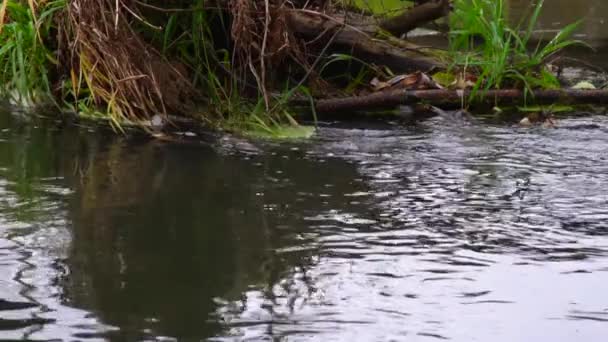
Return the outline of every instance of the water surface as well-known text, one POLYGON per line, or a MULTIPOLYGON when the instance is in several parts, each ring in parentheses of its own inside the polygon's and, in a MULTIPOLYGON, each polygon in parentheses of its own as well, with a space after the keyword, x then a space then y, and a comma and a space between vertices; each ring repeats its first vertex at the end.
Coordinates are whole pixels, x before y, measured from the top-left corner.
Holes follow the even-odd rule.
POLYGON ((608 277, 608 120, 604 115, 573 116, 561 120, 557 129, 521 128, 504 123, 450 123, 438 118, 409 127, 365 123, 360 128, 325 125, 312 143, 254 144, 224 138, 212 144, 177 145, 133 137, 120 137, 99 130, 23 122, 4 112, 0 124, 0 335, 3 339, 121 341, 170 339, 191 340, 387 341, 392 340, 515 341, 570 340, 603 341, 608 327, 608 298, 604 290, 608 277))
MULTIPOLYGON (((24 120, 19 112, 0 111, 0 340, 127 341, 145 340, 286 341, 573 341, 604 341, 608 325, 608 168, 608 120, 603 111, 560 118, 557 129, 521 128, 505 122, 450 122, 437 118, 411 126, 367 122, 347 127, 326 123, 311 142, 277 144, 205 137, 204 143, 176 144, 114 134, 103 129, 24 120)), ((581 34, 596 46, 603 44, 603 1, 560 2, 547 0, 541 26, 550 28, 582 14, 594 22, 583 26, 581 34)), ((586 59, 602 63, 606 55, 586 53, 586 59)))

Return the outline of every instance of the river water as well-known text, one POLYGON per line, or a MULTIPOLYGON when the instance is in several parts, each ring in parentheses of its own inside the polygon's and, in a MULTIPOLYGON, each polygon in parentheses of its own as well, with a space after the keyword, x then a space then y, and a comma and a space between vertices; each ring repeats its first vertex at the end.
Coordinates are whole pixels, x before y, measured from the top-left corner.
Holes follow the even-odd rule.
MULTIPOLYGON (((575 2, 568 0, 544 0, 542 12, 538 22, 539 26, 538 28, 541 32, 554 33, 566 25, 579 20, 581 21, 577 36, 585 40, 592 45, 597 46, 604 44, 608 38, 608 31, 606 30, 608 23, 606 13, 608 13, 608 2, 601 0, 579 0, 575 2)), ((513 19, 520 19, 524 13, 529 12, 528 8, 531 4, 535 4, 538 1, 520 0, 507 0, 512 10, 513 19)))
POLYGON ((522 128, 501 122, 451 123, 438 118, 409 127, 365 122, 360 128, 323 125, 313 142, 256 145, 226 139, 210 144, 181 145, 120 136, 87 127, 63 127, 20 120, 4 111, 0 119, 0 339, 122 341, 171 339, 202 340, 429 341, 440 339, 456 341, 604 341, 608 325, 608 225, 608 118, 602 115, 573 116, 562 119, 556 129, 522 128))
POLYGON ((603 112, 573 114, 560 119, 556 129, 522 128, 507 122, 451 122, 436 118, 411 126, 365 122, 346 127, 325 122, 311 142, 251 143, 234 139, 204 139, 205 143, 175 144, 113 134, 100 128, 57 124, 44 120, 25 120, 20 112, 0 110, 0 340, 179 341, 437 341, 605 341, 608 325, 608 175, 608 119, 603 112))

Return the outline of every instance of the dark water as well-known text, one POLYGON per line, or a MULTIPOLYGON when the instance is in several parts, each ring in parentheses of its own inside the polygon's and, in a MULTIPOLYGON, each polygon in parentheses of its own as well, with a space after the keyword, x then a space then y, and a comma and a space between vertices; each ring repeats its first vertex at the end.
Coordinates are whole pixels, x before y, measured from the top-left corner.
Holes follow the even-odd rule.
MULTIPOLYGON (((604 0, 580 0, 576 1, 568 0, 544 0, 543 7, 538 23, 539 34, 546 33, 547 35, 554 34, 563 27, 569 24, 580 20, 581 22, 576 33, 577 38, 586 40, 590 44, 596 47, 606 46, 608 38, 608 33, 607 29, 608 23, 607 17, 608 9, 608 3, 604 0)), ((512 15, 514 19, 520 19, 522 15, 529 12, 528 8, 533 6, 539 1, 521 0, 506 0, 511 9, 512 15)))
POLYGON ((323 127, 314 141, 281 145, 265 144, 253 146, 227 140, 214 144, 178 145, 117 136, 83 127, 71 128, 24 123, 3 112, 0 121, 0 339, 111 341, 165 340, 390 341, 574 341, 605 341, 608 323, 608 116, 598 115, 561 119, 558 129, 520 128, 502 123, 448 123, 438 118, 410 127, 367 125, 368 129, 323 127))

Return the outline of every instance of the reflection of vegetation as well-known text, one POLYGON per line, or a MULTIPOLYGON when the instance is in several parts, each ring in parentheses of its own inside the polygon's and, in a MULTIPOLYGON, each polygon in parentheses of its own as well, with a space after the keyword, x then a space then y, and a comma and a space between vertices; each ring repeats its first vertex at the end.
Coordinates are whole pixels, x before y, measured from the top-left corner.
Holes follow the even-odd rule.
POLYGON ((21 126, 11 123, 11 118, 0 110, 0 127, 13 127, 12 130, 18 132, 5 132, 0 139, 0 177, 7 182, 0 190, 7 191, 3 195, 2 210, 5 215, 13 215, 15 220, 29 223, 43 220, 48 214, 43 209, 54 200, 49 197, 54 195, 45 190, 44 179, 53 177, 58 165, 60 152, 56 150, 54 142, 62 138, 57 136, 57 132, 36 128, 30 125, 21 126))
MULTIPOLYGON (((180 149, 179 152, 158 142, 125 144, 119 139, 95 148, 93 140, 70 183, 77 184, 70 212, 73 229, 73 243, 71 255, 67 262, 71 276, 63 280, 67 298, 75 305, 97 312, 106 323, 120 327, 124 340, 137 339, 143 329, 150 328, 159 334, 181 337, 204 337, 213 335, 223 328, 220 323, 206 322, 219 306, 214 300, 219 297, 231 301, 241 301, 243 292, 254 286, 272 298, 273 288, 298 268, 308 268, 315 250, 309 249, 277 254, 282 247, 305 243, 297 237, 307 229, 300 215, 309 210, 322 210, 322 204, 314 198, 299 198, 293 194, 299 191, 322 193, 328 177, 335 181, 331 165, 326 165, 324 174, 314 178, 316 164, 297 158, 287 160, 280 157, 260 158, 258 162, 218 156, 207 148, 180 149), (274 170, 280 170, 290 178, 281 181, 274 170)), ((336 172, 346 184, 354 177, 352 169, 336 162, 336 172)))
POLYGON ((326 193, 328 184, 349 189, 356 175, 353 167, 343 162, 323 163, 323 173, 318 172, 319 163, 310 162, 293 152, 279 151, 278 155, 253 156, 248 158, 220 156, 206 147, 172 147, 159 142, 104 136, 102 132, 92 133, 87 130, 22 127, 9 121, 10 116, 0 116, 0 127, 14 127, 1 135, 0 144, 0 178, 7 181, 5 187, 17 201, 41 208, 22 209, 2 208, 2 215, 19 215, 20 221, 44 223, 57 216, 57 206, 61 207, 61 215, 66 211, 72 239, 69 255, 65 262, 70 274, 59 280, 66 303, 94 312, 105 323, 119 327, 117 340, 139 340, 144 329, 151 329, 155 334, 182 337, 202 338, 216 334, 224 327, 221 321, 213 321, 221 305, 217 298, 246 306, 245 291, 256 290, 272 303, 285 293, 292 297, 308 296, 310 292, 294 290, 301 277, 316 259, 316 237, 303 220, 304 216, 343 206, 343 198, 338 196, 319 199, 319 194, 326 193), (62 185, 73 192, 54 196, 52 186, 62 185))

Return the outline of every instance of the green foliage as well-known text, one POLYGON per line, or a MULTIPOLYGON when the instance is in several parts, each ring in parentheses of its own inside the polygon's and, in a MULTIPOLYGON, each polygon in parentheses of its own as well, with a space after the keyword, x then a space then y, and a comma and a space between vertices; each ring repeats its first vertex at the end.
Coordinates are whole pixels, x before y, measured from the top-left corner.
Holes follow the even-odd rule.
POLYGON ((39 9, 37 18, 31 7, 19 1, 9 0, 5 2, 6 8, 5 17, 0 23, 0 90, 2 95, 25 104, 29 103, 42 97, 50 100, 49 66, 55 63, 52 53, 43 43, 48 38, 52 23, 53 14, 65 6, 65 0, 59 0, 44 2, 39 9))
MULTIPOLYGON (((28 1, 12 0, 0 0, 0 94, 25 104, 51 100, 58 102, 64 108, 77 112, 86 117, 108 119, 113 126, 119 129, 153 113, 131 97, 124 96, 130 89, 121 88, 128 76, 127 69, 121 78, 101 67, 97 53, 116 53, 111 45, 87 41, 91 38, 80 35, 63 37, 78 41, 86 53, 78 50, 75 65, 65 66, 69 71, 62 75, 55 75, 55 51, 50 46, 55 46, 59 29, 54 26, 53 16, 59 11, 66 8, 67 0, 28 1), (52 98, 51 91, 58 90, 55 94, 62 93, 58 98, 52 98), (142 109, 143 113, 132 115, 134 109, 142 109)), ((184 1, 178 3, 179 11, 149 11, 139 20, 129 21, 129 28, 160 52, 167 67, 175 66, 183 76, 188 77, 195 94, 201 94, 193 103, 202 98, 200 118, 210 124, 219 128, 237 131, 259 131, 271 136, 284 136, 285 127, 300 129, 293 117, 285 108, 289 98, 300 86, 286 87, 280 95, 272 96, 267 103, 261 93, 247 75, 249 69, 235 68, 235 57, 228 41, 230 36, 230 23, 226 22, 226 13, 221 10, 210 8, 205 0, 184 1)), ((71 21, 67 27, 60 27, 65 34, 70 28, 71 21)), ((112 23, 108 23, 113 29, 115 25, 113 16, 112 23)), ((147 90, 143 89, 139 92, 145 95, 147 90)))
POLYGON ((342 0, 343 2, 360 9, 366 10, 372 13, 380 15, 398 11, 402 9, 407 6, 411 5, 412 1, 400 0, 342 0))
POLYGON ((451 20, 450 50, 456 58, 454 67, 476 70, 480 76, 473 92, 495 88, 500 88, 506 85, 513 86, 522 86, 528 90, 535 88, 554 88, 559 87, 559 81, 544 67, 547 60, 557 52, 567 47, 581 42, 570 39, 580 22, 569 24, 560 31, 545 45, 538 44, 535 49, 529 50, 531 39, 544 3, 543 0, 537 2, 525 25, 523 21, 518 25, 513 26, 508 22, 506 0, 456 0, 455 5, 455 10, 451 20))
POLYGON ((456 77, 451 73, 442 71, 435 73, 432 77, 435 82, 444 87, 449 87, 452 83, 456 81, 456 77))
POLYGON ((307 139, 313 136, 315 131, 315 127, 311 126, 300 125, 296 126, 290 125, 284 125, 276 127, 270 131, 264 130, 250 130, 245 132, 246 135, 257 138, 272 139, 307 139))
POLYGON ((326 80, 330 80, 337 83, 345 84, 344 92, 348 94, 354 93, 356 89, 367 86, 370 75, 375 73, 377 70, 370 64, 349 54, 335 53, 327 57, 327 59, 320 68, 319 74, 326 80), (326 70, 332 69, 330 67, 335 64, 342 65, 341 71, 339 75, 333 75, 326 70), (350 72, 343 72, 342 70, 347 70, 350 72))
POLYGON ((204 0, 195 0, 190 6, 189 10, 171 13, 160 19, 163 29, 154 33, 152 41, 167 59, 179 61, 188 69, 193 85, 205 94, 207 102, 200 116, 210 124, 222 129, 241 132, 248 132, 257 136, 276 137, 283 137, 292 129, 298 132, 300 128, 293 116, 286 110, 288 100, 296 90, 302 90, 302 86, 286 87, 281 93, 271 97, 268 109, 265 100, 255 83, 248 79, 246 73, 234 66, 236 58, 228 47, 230 43, 216 40, 230 36, 229 27, 223 12, 207 8, 204 0))

